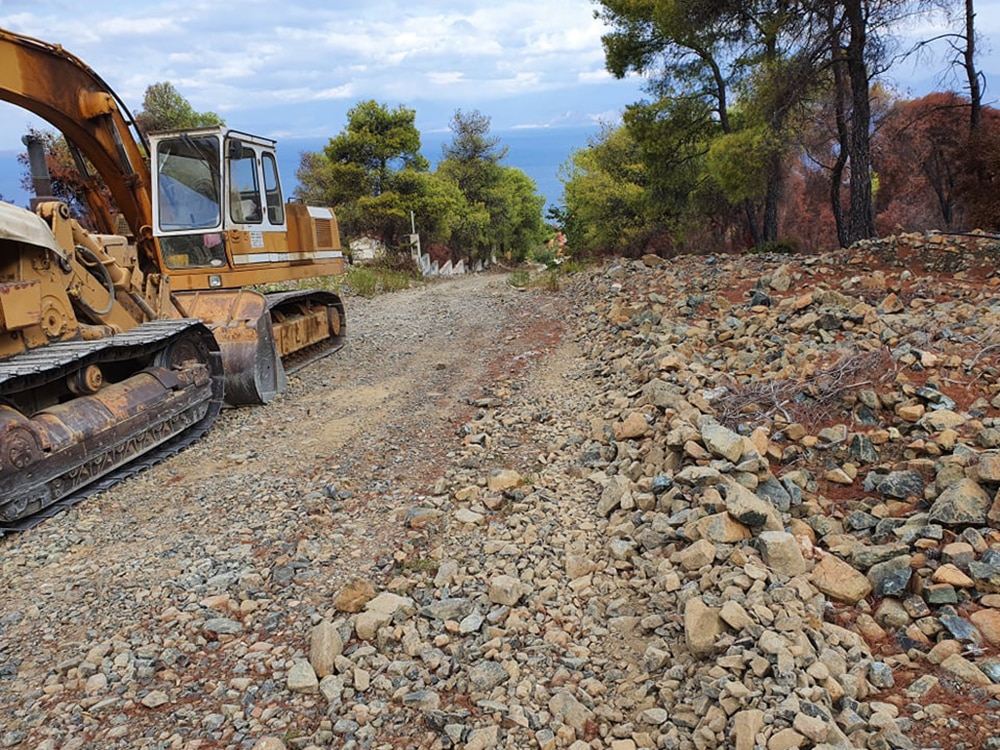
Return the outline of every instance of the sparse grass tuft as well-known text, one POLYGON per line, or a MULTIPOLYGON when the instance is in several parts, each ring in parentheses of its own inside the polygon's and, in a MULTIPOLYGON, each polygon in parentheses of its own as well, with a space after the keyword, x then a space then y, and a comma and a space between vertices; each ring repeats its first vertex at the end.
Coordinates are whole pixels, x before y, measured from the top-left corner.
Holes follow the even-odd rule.
POLYGON ((342 285, 355 294, 365 297, 373 297, 379 294, 391 292, 409 288, 414 279, 410 274, 404 271, 375 266, 352 266, 345 275, 342 285))
POLYGON ((553 268, 545 271, 534 278, 531 283, 531 286, 549 292, 556 292, 560 290, 561 286, 560 278, 561 274, 557 269, 553 268))
POLYGON ((511 286, 520 289, 526 289, 530 283, 530 275, 529 271, 523 269, 512 272, 507 279, 507 283, 511 286))
POLYGON ((258 290, 265 293, 280 291, 315 289, 330 291, 343 296, 351 294, 369 298, 382 294, 410 288, 419 277, 414 269, 383 263, 350 266, 344 274, 336 276, 314 277, 291 282, 283 282, 259 286, 258 290))
POLYGON ((533 272, 527 269, 520 269, 509 274, 507 281, 509 285, 519 289, 526 289, 530 288, 548 292, 558 292, 562 287, 562 278, 569 271, 564 264, 533 272))

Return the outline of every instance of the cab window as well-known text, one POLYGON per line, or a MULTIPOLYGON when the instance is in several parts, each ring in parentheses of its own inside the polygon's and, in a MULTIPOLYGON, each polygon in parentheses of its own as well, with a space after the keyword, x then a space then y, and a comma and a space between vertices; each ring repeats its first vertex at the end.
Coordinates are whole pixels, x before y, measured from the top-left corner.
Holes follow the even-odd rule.
POLYGON ((158 177, 157 188, 157 226, 160 231, 203 230, 218 227, 221 221, 219 178, 219 143, 217 138, 209 136, 196 138, 184 136, 163 141, 158 144, 157 157, 158 177))
POLYGON ((258 224, 262 222, 262 215, 257 167, 255 152, 251 149, 244 146, 238 156, 230 158, 229 165, 230 205, 230 215, 233 222, 240 224, 258 224))
POLYGON ((284 209, 277 167, 273 153, 264 153, 262 162, 266 203, 269 224, 280 225, 284 223, 284 209))

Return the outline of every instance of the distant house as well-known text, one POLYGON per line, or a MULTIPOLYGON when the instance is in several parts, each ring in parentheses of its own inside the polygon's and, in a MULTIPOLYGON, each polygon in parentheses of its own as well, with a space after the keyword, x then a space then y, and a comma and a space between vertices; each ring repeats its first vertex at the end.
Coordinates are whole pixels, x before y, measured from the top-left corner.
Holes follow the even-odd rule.
POLYGON ((385 255, 387 248, 380 240, 372 237, 364 236, 351 241, 349 245, 351 256, 354 261, 363 261, 372 260, 385 255))

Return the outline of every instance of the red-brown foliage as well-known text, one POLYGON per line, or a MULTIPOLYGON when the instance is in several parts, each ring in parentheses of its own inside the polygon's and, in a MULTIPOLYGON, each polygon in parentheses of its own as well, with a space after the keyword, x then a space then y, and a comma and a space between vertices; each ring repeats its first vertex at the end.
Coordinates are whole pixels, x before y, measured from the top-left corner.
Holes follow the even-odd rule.
POLYGON ((969 138, 968 146, 959 158, 960 170, 956 187, 956 191, 965 204, 968 223, 970 227, 992 230, 1000 230, 1000 114, 997 110, 984 108, 982 123, 969 138))
MULTIPOLYGON (((969 143, 969 99, 952 92, 931 94, 919 99, 895 102, 873 140, 874 161, 878 182, 876 209, 879 234, 936 229, 962 230, 982 225, 977 221, 971 221, 970 209, 984 189, 982 183, 985 174, 996 174, 983 163, 984 141, 993 143, 993 158, 1000 156, 996 134, 1000 125, 1000 111, 985 107, 980 131, 993 137, 978 137, 976 146, 969 143)), ((977 218, 984 211, 976 207, 977 218)))

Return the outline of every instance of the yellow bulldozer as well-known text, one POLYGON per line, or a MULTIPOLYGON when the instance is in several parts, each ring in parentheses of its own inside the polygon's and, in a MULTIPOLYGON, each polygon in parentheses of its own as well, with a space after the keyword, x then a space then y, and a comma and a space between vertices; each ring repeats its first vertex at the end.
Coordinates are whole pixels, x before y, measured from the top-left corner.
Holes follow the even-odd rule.
POLYGON ((0 98, 36 114, 62 132, 84 181, 91 228, 85 228, 64 203, 49 197, 44 151, 37 139, 25 138, 36 196, 31 211, 0 202, 0 531, 52 512, 196 440, 208 429, 224 405, 266 403, 286 386, 286 374, 343 346, 346 327, 344 304, 335 293, 278 284, 344 273, 344 262, 334 210, 285 201, 272 140, 218 126, 144 136, 117 95, 93 70, 62 47, 0 29, 0 98), (290 291, 263 293, 254 287, 284 285, 290 291), (102 182, 113 198, 114 210, 101 189, 102 182))

